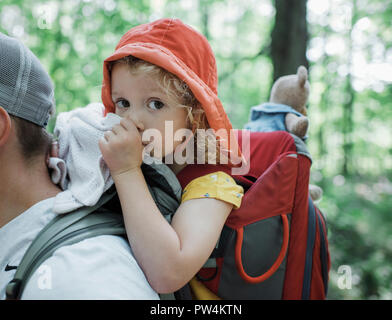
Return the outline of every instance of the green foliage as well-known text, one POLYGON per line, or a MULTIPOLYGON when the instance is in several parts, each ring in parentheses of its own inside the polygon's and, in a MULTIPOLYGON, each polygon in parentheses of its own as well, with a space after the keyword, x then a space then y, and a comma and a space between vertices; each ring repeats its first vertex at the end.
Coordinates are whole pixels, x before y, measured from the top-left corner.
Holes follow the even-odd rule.
POLYGON ((316 0, 309 0, 308 20, 311 37, 309 42, 308 55, 311 65, 310 77, 311 83, 311 95, 309 105, 309 116, 311 121, 309 145, 312 154, 317 160, 317 168, 327 175, 341 173, 344 160, 349 162, 348 174, 358 174, 381 175, 392 170, 392 159, 390 155, 392 144, 392 121, 391 112, 392 103, 391 52, 392 36, 385 15, 391 12, 391 4, 384 1, 371 0, 353 1, 332 0, 321 3, 316 0), (351 145, 351 153, 347 155, 347 144, 351 145), (354 100, 350 107, 350 99, 354 100))
POLYGON ((309 116, 311 120, 309 147, 313 156, 316 160, 313 164, 312 175, 313 181, 324 189, 324 196, 319 206, 327 215, 332 266, 330 274, 330 284, 329 299, 391 299, 392 269, 390 265, 392 249, 392 201, 392 157, 392 125, 392 82, 387 61, 391 61, 392 34, 388 25, 391 18, 391 3, 375 0, 347 1, 331 0, 323 5, 315 0, 309 0, 308 7, 315 7, 309 12, 308 19, 311 37, 308 53, 311 64, 311 96, 309 106, 309 116), (352 271, 352 289, 341 289, 338 285, 343 274, 339 273, 339 266, 348 265, 352 271), (346 160, 348 172, 342 177, 342 168, 346 160), (351 153, 347 154, 348 149, 344 145, 344 138, 351 146, 351 153), (350 99, 353 99, 352 110, 345 109, 350 99))
POLYGON ((392 219, 390 208, 392 208, 392 180, 385 177, 363 179, 365 177, 346 178, 338 175, 334 177, 323 179, 319 183, 323 188, 325 193, 319 205, 326 214, 328 225, 328 236, 332 262, 330 276, 329 299, 391 299, 392 267, 390 263, 392 256, 392 234, 390 230, 392 219), (339 288, 338 279, 344 275, 339 271, 339 266, 349 266, 352 271, 352 284, 351 289, 339 288))
POLYGON ((267 57, 256 54, 269 42, 269 30, 271 26, 271 12, 258 14, 258 2, 240 3, 236 1, 181 1, 176 0, 158 1, 114 1, 110 0, 90 1, 75 0, 63 1, 4 0, 0 4, 0 31, 19 38, 38 56, 49 72, 56 86, 55 93, 57 104, 57 113, 84 106, 91 102, 100 101, 100 91, 102 80, 102 61, 112 53, 121 36, 132 27, 161 17, 178 17, 204 34, 210 34, 210 43, 217 57, 218 71, 223 80, 219 85, 220 96, 235 127, 242 127, 247 120, 249 108, 267 98, 270 82, 271 66, 267 57), (200 10, 203 6, 207 10, 206 23, 203 26, 200 10))
POLYGON ((150 10, 149 4, 139 1, 134 2, 126 1, 60 1, 11 1, 5 0, 0 3, 1 13, 0 31, 13 36, 19 37, 40 59, 47 69, 55 84, 55 90, 57 113, 84 106, 91 102, 100 101, 100 95, 102 79, 102 62, 112 51, 123 33, 132 27, 144 22, 149 18, 150 10))

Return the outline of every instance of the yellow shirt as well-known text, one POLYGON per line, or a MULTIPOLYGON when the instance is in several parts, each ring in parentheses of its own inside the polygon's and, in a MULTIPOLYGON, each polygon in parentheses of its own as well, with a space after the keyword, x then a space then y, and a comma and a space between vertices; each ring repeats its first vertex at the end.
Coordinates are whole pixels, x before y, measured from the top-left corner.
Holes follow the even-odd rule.
MULTIPOLYGON (((244 193, 242 186, 237 185, 234 179, 229 175, 222 171, 218 171, 197 178, 188 183, 186 187, 184 188, 181 203, 191 199, 204 198, 213 198, 233 204, 233 209, 237 209, 240 207, 242 198, 244 193)), ((199 281, 195 277, 189 282, 194 298, 198 300, 214 300, 221 299, 217 296, 199 281)))
POLYGON ((183 191, 181 203, 191 199, 202 198, 213 198, 227 202, 233 204, 233 209, 239 209, 243 195, 243 187, 236 184, 235 180, 229 175, 222 171, 219 171, 196 178, 187 184, 183 191))

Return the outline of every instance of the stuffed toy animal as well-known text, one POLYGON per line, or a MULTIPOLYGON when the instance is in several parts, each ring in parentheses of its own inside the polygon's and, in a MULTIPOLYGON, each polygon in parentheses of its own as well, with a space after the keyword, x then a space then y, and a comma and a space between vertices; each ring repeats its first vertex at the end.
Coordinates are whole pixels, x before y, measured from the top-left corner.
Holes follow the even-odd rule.
MULTIPOLYGON (((306 106, 309 95, 309 87, 308 74, 307 70, 304 66, 300 66, 297 70, 297 74, 282 76, 276 80, 272 87, 269 102, 251 108, 250 122, 243 127, 252 131, 266 132, 277 131, 287 131, 297 136, 305 141, 308 138, 307 133, 309 122, 306 116, 306 106)), ((311 197, 315 201, 320 199, 322 195, 322 188, 310 184, 309 189, 311 197)))
POLYGON ((301 65, 298 69, 297 74, 284 76, 277 79, 273 85, 271 90, 270 101, 251 108, 250 122, 245 127, 245 129, 262 132, 279 131, 287 131, 299 137, 305 141, 307 137, 306 134, 309 123, 306 114, 306 105, 309 95, 309 86, 307 69, 301 65))

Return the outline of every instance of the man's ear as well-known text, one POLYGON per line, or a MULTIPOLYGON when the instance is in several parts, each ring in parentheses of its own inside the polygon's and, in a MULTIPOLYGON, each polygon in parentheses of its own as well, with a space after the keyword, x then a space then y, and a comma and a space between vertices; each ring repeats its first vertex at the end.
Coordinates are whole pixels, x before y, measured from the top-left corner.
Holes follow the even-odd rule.
POLYGON ((11 130, 11 119, 8 113, 5 109, 0 106, 0 146, 4 145, 8 140, 11 130))

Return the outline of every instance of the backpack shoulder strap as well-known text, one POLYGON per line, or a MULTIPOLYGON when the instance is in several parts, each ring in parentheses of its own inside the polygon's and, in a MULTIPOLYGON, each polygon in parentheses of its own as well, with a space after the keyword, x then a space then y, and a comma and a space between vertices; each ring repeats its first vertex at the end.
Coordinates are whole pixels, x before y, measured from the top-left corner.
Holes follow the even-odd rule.
POLYGON ((12 281, 6 286, 6 299, 20 299, 25 286, 27 282, 39 266, 47 259, 59 248, 68 245, 72 245, 85 239, 101 235, 126 235, 123 219, 121 213, 115 213, 102 207, 106 203, 115 196, 116 191, 104 194, 96 205, 91 207, 84 207, 65 215, 60 215, 54 218, 36 237, 26 252, 20 263, 12 281))

